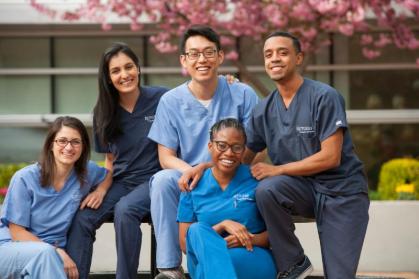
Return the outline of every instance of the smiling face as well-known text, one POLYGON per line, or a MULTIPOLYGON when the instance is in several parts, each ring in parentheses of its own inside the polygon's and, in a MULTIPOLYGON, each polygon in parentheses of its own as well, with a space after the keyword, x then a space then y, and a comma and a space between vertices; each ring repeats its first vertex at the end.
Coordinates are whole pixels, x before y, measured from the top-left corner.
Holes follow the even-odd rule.
POLYGON ((117 89, 120 94, 126 94, 133 93, 138 91, 139 79, 139 68, 131 58, 122 52, 119 52, 109 60, 109 76, 113 86, 117 89))
POLYGON ((79 132, 75 129, 66 126, 62 126, 62 127, 56 134, 54 140, 52 144, 52 150, 54 157, 55 163, 58 165, 65 165, 70 166, 74 165, 81 155, 83 150, 83 144, 81 136, 79 132), (74 142, 68 142, 64 147, 62 142, 66 141, 65 140, 74 142), (73 143, 80 142, 82 144, 75 144, 73 143))
POLYGON ((297 53, 293 45, 292 39, 287 37, 279 36, 275 36, 270 38, 265 41, 264 50, 264 57, 265 69, 270 78, 276 82, 282 82, 287 81, 291 79, 297 75, 297 66, 301 65, 303 61, 303 55, 301 52, 297 53))
POLYGON ((221 173, 224 175, 232 176, 240 165, 241 161, 244 151, 245 139, 243 133, 238 129, 229 127, 220 130, 214 134, 213 140, 209 142, 208 146, 214 166, 213 171, 221 173))
POLYGON ((202 36, 197 35, 188 38, 185 44, 185 54, 180 55, 180 61, 183 67, 185 68, 192 78, 193 81, 202 82, 213 80, 217 79, 219 65, 223 62, 224 58, 224 54, 222 50, 217 50, 216 44, 210 41, 206 38, 202 36), (188 57, 187 53, 192 53, 200 52, 198 58, 194 59, 190 56, 188 57), (205 57, 205 53, 211 52, 211 50, 216 50, 214 57, 205 57))

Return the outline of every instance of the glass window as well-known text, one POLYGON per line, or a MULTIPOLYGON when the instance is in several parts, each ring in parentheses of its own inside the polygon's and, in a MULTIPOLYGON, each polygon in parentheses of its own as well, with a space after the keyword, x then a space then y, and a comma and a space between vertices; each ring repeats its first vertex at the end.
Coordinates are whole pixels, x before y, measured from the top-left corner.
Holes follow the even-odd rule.
POLYGON ((355 147, 356 152, 365 165, 365 169, 368 177, 369 185, 370 189, 375 190, 377 186, 379 172, 383 163, 393 158, 408 157, 419 157, 419 124, 400 124, 396 125, 382 124, 372 124, 370 125, 350 125, 351 132, 355 147))
POLYGON ((0 68, 47 68, 50 66, 49 51, 49 39, 45 38, 0 38, 0 68))
POLYGON ((37 113, 50 113, 51 106, 50 89, 50 77, 46 76, 0 76, 0 114, 16 114, 20 113, 24 114, 37 113))
POLYGON ((88 113, 92 112, 97 99, 98 92, 97 77, 95 76, 73 76, 56 76, 56 90, 55 94, 56 100, 56 113, 88 113))
POLYGON ((137 55, 141 58, 142 52, 142 40, 140 36, 135 38, 123 37, 117 37, 105 38, 101 37, 91 38, 82 37, 76 38, 57 38, 54 40, 55 48, 54 46, 55 67, 92 67, 97 68, 102 54, 113 42, 123 42, 129 45, 137 55))

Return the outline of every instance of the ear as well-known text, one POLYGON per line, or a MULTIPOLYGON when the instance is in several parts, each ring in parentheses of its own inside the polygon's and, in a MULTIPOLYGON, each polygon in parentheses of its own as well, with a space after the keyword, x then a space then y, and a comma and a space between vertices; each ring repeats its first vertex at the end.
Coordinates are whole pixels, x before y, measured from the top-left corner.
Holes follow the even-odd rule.
POLYGON ((299 52, 297 55, 297 59, 296 63, 299 67, 303 62, 304 58, 304 56, 303 52, 299 52))
POLYGON ((186 69, 187 67, 186 55, 180 55, 179 59, 180 63, 182 66, 182 67, 186 69))
POLYGON ((219 50, 218 53, 219 64, 222 64, 224 60, 224 52, 223 50, 219 50))
POLYGON ((210 140, 208 143, 208 149, 211 150, 211 149, 213 145, 213 144, 210 140))

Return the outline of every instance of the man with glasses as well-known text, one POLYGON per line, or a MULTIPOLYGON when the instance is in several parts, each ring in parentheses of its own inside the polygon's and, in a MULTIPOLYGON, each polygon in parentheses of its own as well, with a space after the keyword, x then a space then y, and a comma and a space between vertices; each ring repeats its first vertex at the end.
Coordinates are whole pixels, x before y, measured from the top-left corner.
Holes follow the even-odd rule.
POLYGON ((225 77, 218 76, 218 69, 224 58, 224 54, 220 47, 219 36, 211 28, 204 26, 193 26, 186 31, 181 39, 180 49, 181 51, 180 62, 191 77, 189 81, 167 92, 160 100, 154 121, 149 134, 149 138, 158 143, 159 160, 163 170, 154 175, 150 183, 151 211, 157 242, 157 266, 161 272, 156 278, 166 278, 175 279, 184 277, 181 267, 181 252, 179 244, 178 227, 176 220, 180 191, 189 189, 184 188, 180 189, 177 183, 182 174, 198 164, 211 161, 207 146, 209 139, 208 132, 213 124, 221 119, 232 117, 246 124, 253 108, 258 103, 258 97, 252 88, 238 82, 229 85, 225 77))

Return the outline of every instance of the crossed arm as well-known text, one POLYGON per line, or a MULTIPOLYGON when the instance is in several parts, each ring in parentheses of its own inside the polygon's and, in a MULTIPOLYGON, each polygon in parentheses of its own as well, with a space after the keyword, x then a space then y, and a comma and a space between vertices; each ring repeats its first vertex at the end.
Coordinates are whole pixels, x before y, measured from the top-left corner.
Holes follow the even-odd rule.
MULTIPOLYGON (((225 220, 213 226, 214 231, 220 234, 227 232, 228 236, 224 237, 224 239, 227 243, 228 248, 241 247, 245 247, 247 250, 252 251, 254 246, 269 247, 268 233, 265 231, 257 234, 253 234, 249 232, 245 226, 237 222, 230 220, 225 220)), ((193 224, 191 223, 185 223, 179 222, 179 239, 181 250, 186 254, 186 236, 188 228, 193 224)))

